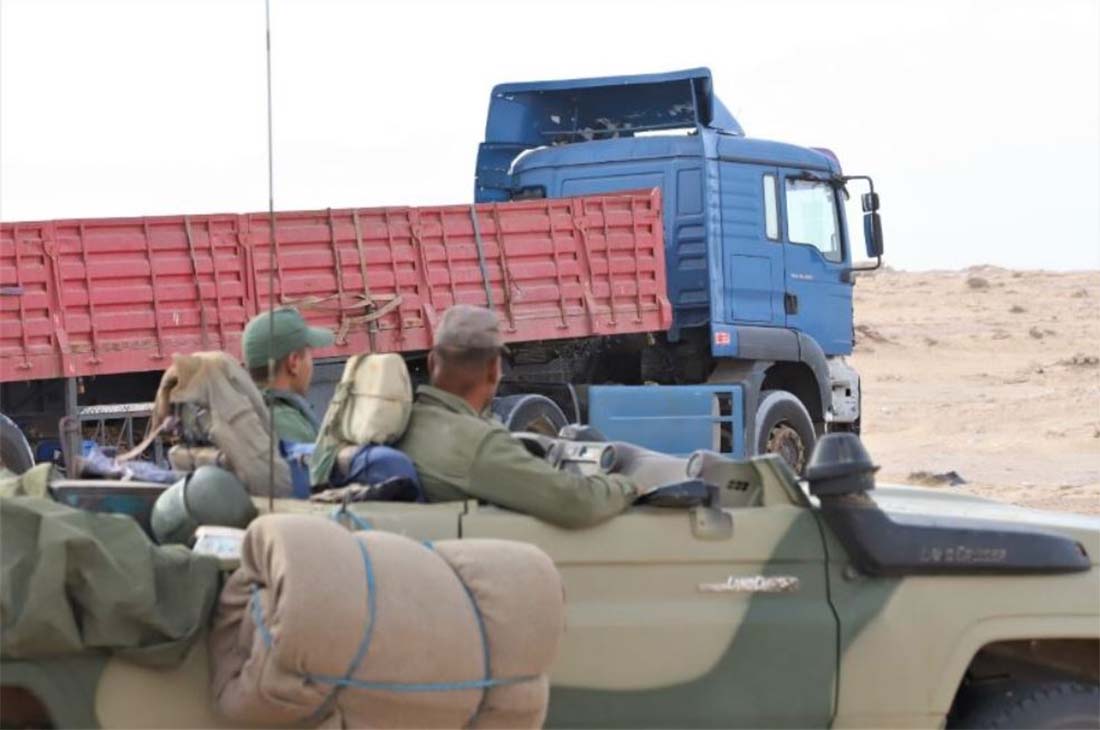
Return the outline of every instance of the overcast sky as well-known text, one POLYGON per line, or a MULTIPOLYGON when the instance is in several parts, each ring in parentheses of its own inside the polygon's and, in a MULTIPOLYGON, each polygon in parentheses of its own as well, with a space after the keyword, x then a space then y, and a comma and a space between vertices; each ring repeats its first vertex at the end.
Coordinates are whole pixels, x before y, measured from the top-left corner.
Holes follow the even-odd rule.
MULTIPOLYGON (((470 202, 472 198, 474 161, 492 85, 498 82, 665 71, 706 65, 713 69, 717 92, 751 136, 832 148, 847 172, 872 174, 881 193, 888 264, 901 268, 950 268, 978 264, 1057 269, 1100 267, 1100 6, 1097 0, 1012 2, 568 2, 343 2, 272 0, 276 205, 280 209, 470 202)), ((0 216, 3 220, 264 210, 267 204, 263 0, 83 2, 0 0, 0 216)))

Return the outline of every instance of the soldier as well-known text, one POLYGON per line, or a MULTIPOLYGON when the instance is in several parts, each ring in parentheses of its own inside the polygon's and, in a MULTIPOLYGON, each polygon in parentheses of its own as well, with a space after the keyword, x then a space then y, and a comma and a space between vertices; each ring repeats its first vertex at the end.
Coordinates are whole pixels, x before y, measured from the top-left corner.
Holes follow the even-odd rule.
POLYGON ((473 497, 567 527, 581 527, 598 523, 626 510, 640 493, 636 484, 619 474, 583 476, 562 472, 533 455, 500 424, 486 415, 501 378, 501 354, 503 346, 496 315, 488 309, 458 304, 447 311, 440 322, 428 360, 431 385, 418 388, 408 428, 396 446, 412 458, 429 501, 461 500, 473 497))
POLYGON ((330 331, 309 326, 295 308, 279 308, 259 314, 247 324, 242 337, 242 348, 245 364, 257 385, 262 388, 274 413, 275 430, 279 438, 293 442, 314 442, 317 438, 319 423, 310 403, 305 398, 311 383, 313 371, 311 348, 325 347, 333 344, 334 336, 330 331), (268 376, 268 356, 275 358, 275 369, 269 382, 268 376))

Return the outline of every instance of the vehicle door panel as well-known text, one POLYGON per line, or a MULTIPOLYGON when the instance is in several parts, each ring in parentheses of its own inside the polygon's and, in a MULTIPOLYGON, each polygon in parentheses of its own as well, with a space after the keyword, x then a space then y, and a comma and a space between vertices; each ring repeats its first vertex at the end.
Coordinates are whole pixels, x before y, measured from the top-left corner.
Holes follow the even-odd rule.
MULTIPOLYGON (((777 176, 777 168, 719 158, 718 167, 721 219, 721 281, 725 291, 721 293, 722 307, 711 309, 722 314, 719 322, 775 326, 783 326, 783 254, 781 241, 768 239, 763 185, 765 175, 777 176)), ((719 140, 719 156, 722 152, 722 140, 719 140)))
POLYGON ((784 290, 787 298, 786 325, 809 335, 819 343, 827 355, 849 354, 852 350, 852 327, 853 321, 852 284, 843 280, 851 259, 840 207, 834 198, 833 211, 840 254, 831 260, 815 245, 796 240, 797 232, 792 233, 791 218, 795 213, 789 204, 788 185, 803 182, 794 180, 801 171, 783 169, 782 174, 780 198, 783 221, 784 242, 782 246, 785 272, 784 290))
POLYGON ((583 530, 563 530, 523 515, 488 507, 476 508, 462 517, 463 538, 501 538, 535 543, 553 557, 564 579, 567 602, 567 628, 552 676, 550 726, 824 726, 831 716, 836 655, 836 625, 826 597, 824 562, 820 531, 808 510, 791 505, 735 509, 733 537, 714 541, 694 536, 687 510, 637 508, 602 525, 583 530), (797 577, 800 589, 789 593, 706 592, 700 587, 720 584, 730 577, 765 576, 797 577), (792 685, 792 677, 804 677, 805 684, 792 685), (792 697, 790 686, 803 688, 792 697))

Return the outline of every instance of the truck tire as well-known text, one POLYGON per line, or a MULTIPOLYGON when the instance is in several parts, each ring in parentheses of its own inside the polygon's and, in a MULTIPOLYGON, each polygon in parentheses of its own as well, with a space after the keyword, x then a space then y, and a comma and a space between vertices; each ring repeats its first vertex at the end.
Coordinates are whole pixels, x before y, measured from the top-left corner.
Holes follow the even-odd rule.
POLYGON ((1087 728, 1094 730, 1100 728, 1100 687, 1072 682, 1059 682, 1040 684, 1017 684, 1006 690, 989 696, 973 706, 957 723, 952 723, 952 728, 1030 728, 1046 730, 1087 728))
POLYGON ((764 390, 761 395, 756 415, 755 454, 776 453, 782 457, 800 477, 808 462, 816 440, 814 426, 807 409, 797 397, 785 390, 764 390))

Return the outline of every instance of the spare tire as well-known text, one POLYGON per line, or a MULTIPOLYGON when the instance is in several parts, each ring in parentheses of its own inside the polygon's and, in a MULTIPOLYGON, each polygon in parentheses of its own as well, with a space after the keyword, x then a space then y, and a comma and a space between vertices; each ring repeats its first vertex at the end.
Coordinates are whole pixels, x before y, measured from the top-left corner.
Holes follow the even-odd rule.
POLYGON ((761 395, 756 414, 754 446, 756 454, 774 453, 780 455, 798 475, 802 476, 814 447, 816 436, 812 420, 806 408, 800 400, 790 392, 782 390, 764 390, 761 395))

